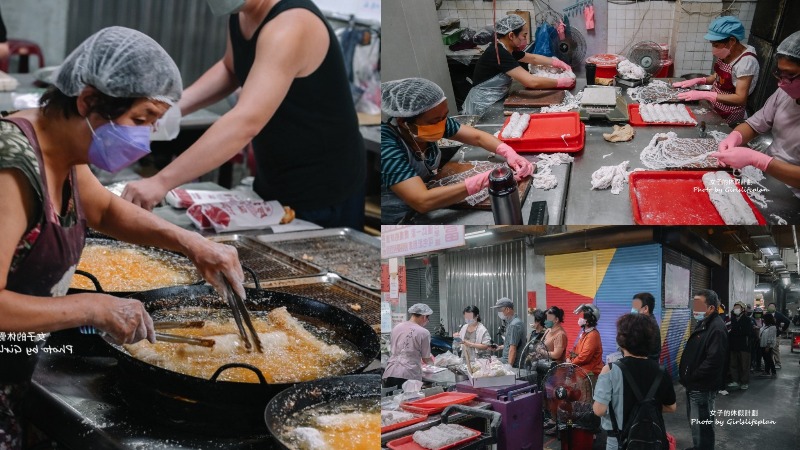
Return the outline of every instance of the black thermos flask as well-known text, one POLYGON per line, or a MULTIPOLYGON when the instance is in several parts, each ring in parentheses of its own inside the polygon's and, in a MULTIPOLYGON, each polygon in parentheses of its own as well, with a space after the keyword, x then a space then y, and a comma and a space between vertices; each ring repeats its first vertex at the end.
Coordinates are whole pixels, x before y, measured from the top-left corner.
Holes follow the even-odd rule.
POLYGON ((522 225, 523 221, 517 183, 514 178, 512 170, 506 166, 496 168, 490 173, 488 190, 495 224, 502 225, 522 225))
POLYGON ((596 74, 596 64, 592 63, 586 63, 585 67, 586 73, 587 85, 594 85, 596 84, 595 80, 596 74))

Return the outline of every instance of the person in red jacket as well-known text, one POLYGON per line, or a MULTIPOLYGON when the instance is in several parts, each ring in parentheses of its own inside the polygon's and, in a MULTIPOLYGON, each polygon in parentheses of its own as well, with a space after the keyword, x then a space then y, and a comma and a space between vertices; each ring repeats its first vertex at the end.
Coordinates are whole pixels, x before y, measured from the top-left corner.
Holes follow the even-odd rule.
POLYGON ((596 327, 600 317, 600 311, 595 305, 589 304, 581 304, 573 313, 582 315, 577 321, 583 330, 576 344, 567 361, 577 365, 587 372, 594 385, 603 366, 602 357, 603 352, 601 338, 599 332, 596 327))

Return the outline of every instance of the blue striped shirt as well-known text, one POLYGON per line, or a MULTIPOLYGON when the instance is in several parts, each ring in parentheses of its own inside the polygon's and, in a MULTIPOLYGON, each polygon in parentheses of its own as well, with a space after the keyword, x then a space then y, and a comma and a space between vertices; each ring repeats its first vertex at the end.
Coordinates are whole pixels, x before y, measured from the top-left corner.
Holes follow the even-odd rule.
MULTIPOLYGON (((387 123, 381 124, 381 181, 383 186, 390 187, 396 184, 417 176, 415 171, 409 161, 407 152, 399 137, 394 134, 387 123)), ((456 134, 460 128, 460 123, 453 119, 448 117, 446 121, 444 138, 449 138, 456 134)), ((428 143, 426 150, 426 162, 428 166, 432 166, 439 151, 438 146, 434 143, 428 143)))

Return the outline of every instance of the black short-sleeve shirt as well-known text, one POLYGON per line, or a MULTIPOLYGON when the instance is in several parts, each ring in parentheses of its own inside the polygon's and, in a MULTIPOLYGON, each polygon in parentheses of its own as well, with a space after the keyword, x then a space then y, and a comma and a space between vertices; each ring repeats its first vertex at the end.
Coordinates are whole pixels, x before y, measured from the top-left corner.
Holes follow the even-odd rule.
POLYGON ((490 43, 477 62, 472 81, 474 86, 492 78, 500 73, 505 73, 518 67, 524 67, 527 71, 527 63, 518 62, 525 56, 525 52, 516 50, 510 54, 503 45, 498 43, 497 49, 500 55, 500 63, 498 66, 494 43, 490 43))

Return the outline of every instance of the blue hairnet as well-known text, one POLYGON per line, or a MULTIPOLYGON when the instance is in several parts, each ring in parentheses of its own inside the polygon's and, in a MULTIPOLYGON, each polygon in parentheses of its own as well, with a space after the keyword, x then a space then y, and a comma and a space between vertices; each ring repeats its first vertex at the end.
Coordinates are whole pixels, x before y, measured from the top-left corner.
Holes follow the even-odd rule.
POLYGON ((505 35, 511 32, 524 26, 525 22, 523 18, 518 15, 514 14, 509 14, 496 22, 495 26, 495 30, 496 34, 501 35, 505 35))
POLYGON ((415 117, 433 108, 446 99, 444 92, 438 85, 429 80, 421 78, 405 78, 381 83, 381 108, 383 112, 392 117, 399 118, 415 117))
POLYGON ((776 52, 777 54, 784 55, 800 59, 800 30, 792 34, 783 40, 779 45, 776 52))
POLYGON ((743 41, 745 37, 745 30, 741 21, 736 16, 722 16, 712 21, 709 25, 708 31, 704 38, 709 41, 720 41, 734 36, 739 41, 743 41))
POLYGON ((82 42, 65 60, 54 77, 54 85, 66 95, 71 97, 78 96, 86 86, 91 86, 112 97, 141 98, 148 98, 172 105, 179 101, 182 91, 182 82, 179 70, 173 60, 157 42, 141 32, 127 28, 115 26, 102 29, 82 42))

